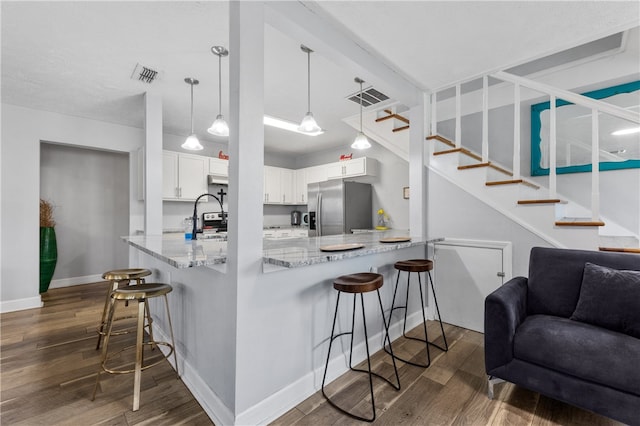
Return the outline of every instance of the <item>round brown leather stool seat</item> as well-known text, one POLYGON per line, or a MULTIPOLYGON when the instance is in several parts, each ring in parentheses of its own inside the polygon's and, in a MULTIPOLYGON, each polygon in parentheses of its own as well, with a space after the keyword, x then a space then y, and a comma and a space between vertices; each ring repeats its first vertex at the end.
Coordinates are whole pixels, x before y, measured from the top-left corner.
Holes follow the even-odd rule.
MULTIPOLYGON (((141 284, 145 282, 144 277, 151 275, 151 270, 140 268, 130 268, 128 269, 120 269, 108 271, 102 274, 102 278, 106 280, 110 281, 110 286, 107 292, 101 320, 98 329, 98 338, 96 350, 100 348, 102 338, 105 334, 106 318, 111 304, 115 302, 111 297, 112 293, 123 284, 129 285, 133 282, 137 285, 141 284)), ((127 328, 116 331, 112 331, 112 335, 118 335, 132 332, 132 329, 127 328)), ((147 309, 147 326, 152 336, 151 323, 152 321, 150 315, 148 315, 148 306, 147 309)), ((128 319, 134 317, 128 316, 115 319, 116 320, 128 319)))
MULTIPOLYGON (((433 270, 434 262, 429 259, 411 259, 396 262, 394 266, 398 271, 389 318, 390 324, 394 310, 403 309, 404 313, 403 336, 408 339, 419 341, 425 343, 426 353, 426 361, 424 364, 404 359, 396 355, 395 358, 412 365, 425 368, 430 366, 431 360, 429 346, 433 346, 445 352, 449 350, 439 310, 435 291, 430 271, 433 270), (425 339, 408 336, 406 334, 406 327, 411 273, 417 273, 423 321, 422 325, 425 339), (424 304, 424 298, 420 273, 424 273, 428 274, 430 284, 441 330, 444 343, 444 347, 432 342, 428 338, 426 323, 426 318, 424 304), (404 305, 400 306, 395 306, 399 282, 400 274, 403 271, 407 272, 406 296, 404 305)), ((391 354, 390 350, 385 347, 385 351, 391 354)))
POLYGON ((433 270, 433 261, 426 259, 413 259, 409 260, 398 261, 394 265, 395 269, 402 271, 413 272, 425 272, 433 270))
POLYGON ((338 277, 333 282, 334 289, 338 291, 336 305, 328 351, 322 383, 322 394, 333 407, 345 414, 359 420, 371 422, 375 420, 376 415, 372 376, 374 376, 387 382, 396 390, 400 389, 399 375, 390 343, 389 347, 396 377, 396 385, 386 378, 376 373, 371 371, 371 365, 363 294, 374 291, 377 293, 381 316, 385 331, 385 342, 389 340, 388 327, 385 317, 379 290, 383 285, 383 276, 375 273, 357 273, 338 277), (349 368, 354 371, 368 374, 370 389, 372 416, 368 418, 354 414, 336 404, 325 392, 325 384, 331 352, 332 344, 335 339, 344 335, 351 335, 349 357, 349 368), (352 367, 352 359, 357 295, 360 295, 361 308, 368 369, 365 370, 352 367), (353 305, 351 331, 335 334, 335 330, 340 298, 342 292, 353 294, 353 305))
POLYGON ((92 397, 94 401, 99 382, 102 371, 113 374, 119 374, 134 373, 134 384, 133 411, 138 411, 140 403, 141 372, 158 364, 173 355, 176 373, 179 378, 177 359, 167 296, 172 290, 171 285, 159 283, 145 283, 115 289, 111 294, 110 298, 114 300, 137 301, 138 305, 136 336, 136 344, 125 347, 114 353, 108 353, 109 340, 112 336, 114 317, 117 304, 111 303, 107 317, 106 330, 99 371, 98 371, 92 397), (144 342, 144 327, 145 319, 148 314, 148 307, 147 300, 156 297, 164 297, 166 314, 171 342, 155 341, 150 334, 148 340, 144 342), (158 345, 168 347, 168 353, 164 354, 160 353, 159 359, 145 365, 144 360, 144 347, 149 346, 153 351, 158 345), (120 354, 135 347, 135 360, 133 369, 126 369, 122 365, 120 354), (118 367, 108 367, 108 361, 114 358, 118 359, 118 367))

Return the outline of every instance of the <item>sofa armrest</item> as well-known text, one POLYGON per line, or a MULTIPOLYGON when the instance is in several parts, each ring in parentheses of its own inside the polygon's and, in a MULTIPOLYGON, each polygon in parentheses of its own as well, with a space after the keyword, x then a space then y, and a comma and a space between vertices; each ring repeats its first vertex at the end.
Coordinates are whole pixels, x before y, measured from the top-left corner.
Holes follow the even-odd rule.
POLYGON ((524 277, 515 277, 486 297, 485 302, 485 317, 484 328, 485 350, 485 366, 487 374, 492 375, 495 369, 506 364, 513 359, 513 343, 515 331, 524 320, 527 312, 527 287, 528 279, 524 277))

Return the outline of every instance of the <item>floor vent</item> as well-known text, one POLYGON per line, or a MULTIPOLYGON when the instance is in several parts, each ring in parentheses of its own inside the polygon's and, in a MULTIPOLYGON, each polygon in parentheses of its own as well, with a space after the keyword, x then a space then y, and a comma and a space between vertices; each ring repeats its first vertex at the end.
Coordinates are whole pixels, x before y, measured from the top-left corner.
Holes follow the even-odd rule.
POLYGON ((141 81, 145 83, 151 84, 155 80, 158 75, 158 71, 148 67, 142 65, 138 63, 135 67, 130 79, 141 81))
MULTIPOLYGON (((379 103, 389 99, 388 96, 371 87, 363 90, 362 95, 362 104, 365 108, 379 103)), ((348 99, 359 105, 360 103, 360 91, 346 97, 348 99)))

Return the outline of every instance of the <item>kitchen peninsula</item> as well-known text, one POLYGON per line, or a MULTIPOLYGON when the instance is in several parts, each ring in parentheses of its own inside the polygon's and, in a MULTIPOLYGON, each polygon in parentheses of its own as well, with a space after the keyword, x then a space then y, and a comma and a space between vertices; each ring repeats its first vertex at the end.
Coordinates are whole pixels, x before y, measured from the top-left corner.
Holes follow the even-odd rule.
MULTIPOLYGON (((365 232, 361 233, 307 238, 293 238, 278 240, 265 239, 263 245, 263 272, 273 271, 282 268, 295 268, 380 253, 417 246, 424 246, 425 242, 414 238, 410 240, 408 230, 390 230, 378 232, 365 232), (361 245, 362 247, 344 250, 323 250, 324 246, 361 245), (408 241, 402 241, 406 235, 408 241)), ((216 268, 226 262, 226 241, 215 239, 184 240, 181 233, 168 233, 161 236, 137 236, 123 237, 130 245, 177 268, 204 266, 216 268)))
MULTIPOLYGON (((320 388, 337 295, 332 286, 333 280, 340 275, 373 270, 383 275, 385 283, 380 292, 388 319, 396 276, 394 265, 398 260, 426 257, 426 241, 413 236, 410 241, 384 243, 380 239, 409 236, 406 230, 389 230, 382 232, 368 232, 355 234, 273 240, 263 239, 262 257, 251 263, 257 274, 250 282, 234 282, 228 279, 230 266, 227 262, 227 242, 205 239, 185 241, 182 233, 167 234, 160 236, 133 236, 124 238, 132 248, 130 255, 131 262, 153 270, 153 280, 170 283, 174 289, 169 299, 182 379, 213 420, 222 424, 266 424, 320 388), (246 383, 248 406, 239 416, 233 416, 233 389, 237 384, 233 369, 236 358, 242 361, 242 374, 250 383, 246 383), (364 247, 343 251, 322 251, 320 247, 357 243, 364 247), (236 306, 234 300, 243 300, 236 306)), ((347 370, 345 353, 349 351, 347 342, 343 347, 344 353, 334 350, 327 375, 327 380, 333 380, 347 370)), ((382 345, 382 322, 379 316, 371 315, 368 321, 370 351, 378 351, 382 345)), ((365 345, 360 328, 358 324, 353 351, 354 363, 365 358, 365 345)), ((345 329, 351 324, 351 305, 343 302, 340 308, 338 325, 345 329)), ((408 325, 412 327, 422 320, 413 294, 409 302, 408 325)), ((390 331, 393 339, 401 334, 401 314, 392 316, 390 331)), ((372 312, 377 308, 377 298, 364 295, 365 310, 372 312)), ((158 318, 157 323, 163 330, 166 319, 158 318)))

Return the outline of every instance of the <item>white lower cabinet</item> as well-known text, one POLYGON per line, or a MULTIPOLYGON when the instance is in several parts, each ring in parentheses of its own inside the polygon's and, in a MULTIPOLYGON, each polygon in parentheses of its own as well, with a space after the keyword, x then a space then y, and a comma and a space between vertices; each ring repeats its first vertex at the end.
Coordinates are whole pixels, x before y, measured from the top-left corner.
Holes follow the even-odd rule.
POLYGON ((207 185, 206 176, 209 166, 207 157, 168 151, 163 151, 163 199, 168 200, 189 201, 193 201, 202 194, 207 192, 207 185))

